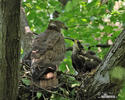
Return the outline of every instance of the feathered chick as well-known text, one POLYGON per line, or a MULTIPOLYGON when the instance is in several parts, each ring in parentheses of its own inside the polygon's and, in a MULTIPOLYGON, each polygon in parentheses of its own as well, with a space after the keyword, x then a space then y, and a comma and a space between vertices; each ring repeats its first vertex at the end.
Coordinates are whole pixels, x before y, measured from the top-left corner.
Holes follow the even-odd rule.
POLYGON ((99 59, 93 51, 86 51, 82 45, 79 40, 73 40, 74 44, 73 46, 72 57, 71 55, 72 60, 72 64, 75 70, 79 73, 83 73, 83 74, 87 72, 90 72, 98 66, 101 62, 100 57, 99 59))
MULTIPOLYGON (((61 34, 61 30, 62 28, 67 29, 67 28, 63 23, 59 21, 55 21, 51 20, 46 31, 37 36, 34 40, 32 45, 32 49, 30 53, 31 66, 32 76, 34 82, 40 82, 38 83, 43 84, 41 80, 44 80, 44 84, 46 80, 48 81, 50 79, 56 76, 56 74, 54 74, 57 68, 61 62, 62 61, 63 61, 65 54, 65 44, 63 35, 61 34)), ((47 87, 47 84, 52 86, 54 84, 46 83, 45 87, 47 87)), ((53 83, 52 81, 51 83, 53 83)))

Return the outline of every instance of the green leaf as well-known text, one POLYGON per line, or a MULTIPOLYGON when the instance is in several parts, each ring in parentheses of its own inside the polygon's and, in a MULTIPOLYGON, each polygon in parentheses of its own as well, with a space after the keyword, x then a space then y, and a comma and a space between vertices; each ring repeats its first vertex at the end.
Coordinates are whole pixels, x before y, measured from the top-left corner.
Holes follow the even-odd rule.
POLYGON ((23 83, 26 85, 30 85, 31 83, 31 81, 30 80, 26 78, 22 78, 23 83))
POLYGON ((125 22, 125 13, 124 13, 120 16, 122 16, 122 21, 125 22))
POLYGON ((72 0, 72 4, 74 7, 77 6, 80 0, 72 0))
POLYGON ((108 7, 109 11, 112 11, 113 8, 115 3, 114 0, 109 0, 108 3, 108 7))
POLYGON ((21 56, 23 53, 24 52, 22 48, 21 49, 21 56))
POLYGON ((69 1, 66 6, 65 9, 66 12, 70 12, 68 11, 72 10, 72 6, 73 8, 72 3, 73 2, 69 1))
POLYGON ((41 92, 37 92, 37 94, 36 95, 38 99, 42 96, 42 93, 41 92))
POLYGON ((116 79, 123 80, 125 76, 125 72, 124 74, 125 70, 125 68, 123 68, 118 66, 114 68, 111 72, 111 77, 116 79))
POLYGON ((104 29, 104 31, 107 33, 111 33, 113 31, 113 27, 108 25, 109 26, 105 26, 104 29))

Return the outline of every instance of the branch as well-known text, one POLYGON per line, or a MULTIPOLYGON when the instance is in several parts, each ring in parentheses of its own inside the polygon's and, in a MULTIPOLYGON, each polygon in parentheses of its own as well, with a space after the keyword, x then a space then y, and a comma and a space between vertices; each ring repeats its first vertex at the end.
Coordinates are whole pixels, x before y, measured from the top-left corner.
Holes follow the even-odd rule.
MULTIPOLYGON (((99 44, 91 46, 88 46, 88 45, 89 44, 84 44, 87 45, 88 47, 88 51, 89 50, 93 47, 96 47, 107 48, 111 47, 111 45, 105 44, 99 44)), ((73 47, 70 47, 66 48, 66 51, 72 51, 73 49, 73 47)))
POLYGON ((86 87, 81 87, 88 92, 84 93, 86 92, 83 93, 88 95, 86 96, 90 97, 86 99, 89 100, 95 100, 100 96, 101 96, 102 91, 103 92, 107 92, 108 93, 110 92, 117 97, 122 84, 123 83, 115 84, 117 83, 112 83, 112 81, 110 81, 110 77, 109 72, 115 67, 119 66, 119 65, 123 67, 125 67, 124 61, 123 61, 125 58, 125 30, 123 30, 116 40, 114 44, 106 56, 104 60, 99 66, 95 75, 94 78, 89 79, 89 80, 86 87))
POLYGON ((20 31, 22 36, 21 37, 21 47, 23 48, 24 54, 26 54, 31 50, 33 38, 36 36, 36 33, 35 33, 31 31, 29 26, 28 23, 27 19, 26 18, 24 9, 21 7, 21 11, 19 12, 21 12, 20 16, 21 14, 20 19, 20 31))

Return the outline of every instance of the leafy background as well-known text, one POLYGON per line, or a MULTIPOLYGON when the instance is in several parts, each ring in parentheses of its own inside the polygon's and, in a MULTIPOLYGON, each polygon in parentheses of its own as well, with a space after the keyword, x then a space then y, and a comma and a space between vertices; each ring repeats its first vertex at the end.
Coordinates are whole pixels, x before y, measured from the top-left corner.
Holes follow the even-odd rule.
MULTIPOLYGON (((59 20, 65 23, 68 28, 68 30, 62 30, 63 35, 66 37, 70 37, 75 39, 82 40, 82 42, 86 49, 87 49, 87 46, 85 45, 84 44, 92 45, 101 44, 112 44, 117 37, 120 33, 125 24, 125 0, 109 0, 105 3, 101 3, 100 0, 69 0, 67 4, 64 6, 57 0, 24 0, 23 3, 23 7, 25 8, 26 14, 28 21, 31 30, 39 34, 45 31, 47 27, 49 20, 52 19, 52 15, 55 10, 59 12, 61 16, 56 19, 59 20)), ((66 72, 74 74, 76 73, 72 67, 71 57, 71 53, 70 51, 66 53, 66 56, 64 60, 60 66, 60 70, 64 72, 66 72)), ((96 48, 92 48, 97 54, 102 60, 108 51, 109 49, 110 48, 101 49, 103 48, 98 48, 94 47, 96 48)), ((125 100, 125 88, 124 86, 119 95, 119 100, 125 100)), ((65 40, 66 44, 66 47, 70 47, 74 44, 69 40, 65 40)), ((41 93, 38 93, 37 96, 41 96, 41 93)), ((57 98, 53 100, 55 100, 60 98, 62 97, 55 97, 57 98)))

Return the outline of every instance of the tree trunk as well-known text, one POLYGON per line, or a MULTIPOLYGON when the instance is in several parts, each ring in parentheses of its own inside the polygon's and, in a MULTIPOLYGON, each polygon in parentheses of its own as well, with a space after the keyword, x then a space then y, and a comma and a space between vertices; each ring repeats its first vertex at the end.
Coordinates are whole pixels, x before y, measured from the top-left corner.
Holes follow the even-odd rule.
POLYGON ((20 54, 20 31, 19 33, 20 25, 20 19, 19 21, 20 15, 20 0, 0 0, 0 100, 16 100, 16 98, 18 91, 18 70, 20 54))

